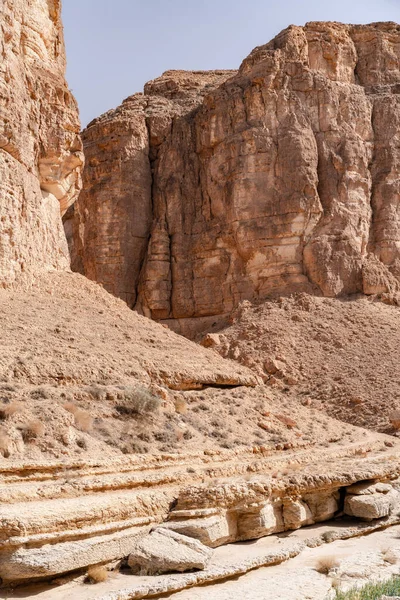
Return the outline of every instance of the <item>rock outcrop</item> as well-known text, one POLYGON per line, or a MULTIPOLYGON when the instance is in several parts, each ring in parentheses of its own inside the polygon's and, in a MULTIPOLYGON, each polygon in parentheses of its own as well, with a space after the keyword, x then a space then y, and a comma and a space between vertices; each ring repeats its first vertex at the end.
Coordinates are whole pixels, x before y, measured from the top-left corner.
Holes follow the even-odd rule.
MULTIPOLYGON (((312 450, 272 455, 261 447, 257 454, 251 449, 211 456, 201 453, 184 457, 177 455, 129 456, 107 460, 17 463, 0 467, 2 515, 0 526, 0 576, 5 583, 52 577, 89 566, 131 556, 129 563, 135 571, 143 567, 143 572, 176 571, 205 567, 211 556, 210 549, 227 543, 254 539, 275 533, 292 530, 335 517, 352 498, 369 499, 371 506, 378 494, 392 499, 388 510, 365 515, 379 527, 399 523, 398 506, 400 495, 398 447, 394 452, 384 446, 384 438, 373 440, 369 434, 368 460, 354 454, 357 447, 312 450), (288 472, 279 479, 274 478, 269 469, 280 460, 286 467, 288 472), (244 471, 253 475, 247 481, 241 476, 244 471), (302 468, 302 473, 292 467, 295 463, 302 468), (161 524, 162 528, 150 533, 151 529, 161 524)), ((350 519, 349 526, 358 528, 358 519, 350 519)))
POLYGON ((398 201, 398 125, 400 117, 399 90, 400 81, 399 26, 391 22, 356 26, 333 23, 310 23, 303 27, 291 26, 266 45, 255 49, 244 61, 237 73, 193 73, 171 72, 145 86, 144 95, 136 95, 88 126, 83 135, 88 164, 84 176, 84 190, 75 206, 74 266, 138 309, 154 319, 183 319, 228 314, 242 299, 262 299, 274 292, 308 291, 329 296, 397 289, 400 270, 400 223, 398 201))
POLYGON ((0 72, 0 285, 9 285, 22 276, 34 274, 41 270, 69 268, 68 251, 60 215, 73 203, 80 189, 80 174, 83 163, 82 145, 79 134, 80 128, 76 103, 64 80, 65 62, 60 0, 37 0, 29 2, 21 0, 3 0, 0 9, 0 47, 2 56, 0 72))
MULTIPOLYGON (((147 83, 144 94, 136 94, 126 99, 121 106, 93 121, 83 133, 85 147, 86 167, 84 174, 84 185, 79 202, 74 205, 75 227, 74 235, 68 231, 73 269, 81 272, 91 279, 102 283, 107 291, 125 300, 131 307, 135 305, 140 272, 146 255, 153 221, 152 172, 159 150, 171 133, 174 119, 189 113, 199 105, 205 94, 216 87, 233 73, 229 71, 201 72, 178 72, 165 72, 162 78, 147 83)), ((163 253, 163 248, 154 246, 155 253, 163 253)))
POLYGON ((152 575, 161 573, 178 572, 182 572, 194 570, 202 570, 206 567, 212 556, 212 551, 206 546, 197 540, 177 533, 161 527, 159 527, 137 540, 131 550, 128 562, 131 569, 143 575, 152 575))

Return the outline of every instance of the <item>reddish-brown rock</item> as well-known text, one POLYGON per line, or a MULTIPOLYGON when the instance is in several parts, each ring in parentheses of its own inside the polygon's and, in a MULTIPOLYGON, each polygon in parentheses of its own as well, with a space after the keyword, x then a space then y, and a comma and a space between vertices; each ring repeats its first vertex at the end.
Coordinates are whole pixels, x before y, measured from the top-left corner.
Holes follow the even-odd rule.
POLYGON ((290 26, 267 45, 255 49, 236 72, 203 74, 170 72, 146 86, 144 95, 135 95, 88 127, 83 136, 88 162, 83 191, 75 208, 75 262, 81 270, 146 315, 159 319, 185 319, 228 314, 242 299, 262 299, 275 292, 309 291, 329 296, 375 291, 383 286, 394 288, 400 273, 400 218, 398 197, 400 54, 400 27, 392 22, 358 26, 333 23, 310 23, 303 27, 290 26))
MULTIPOLYGON (((145 85, 145 94, 137 94, 128 98, 115 110, 110 111, 92 122, 83 133, 86 159, 86 167, 84 173, 84 187, 79 200, 74 206, 75 236, 71 232, 70 218, 66 221, 73 269, 82 272, 91 279, 102 283, 108 291, 123 299, 131 306, 135 305, 140 272, 147 251, 153 218, 152 193, 152 167, 157 157, 159 148, 170 134, 174 116, 181 116, 195 108, 199 103, 208 89, 212 89, 232 73, 228 71, 204 72, 178 72, 167 72, 160 78, 145 85)), ((162 241, 156 239, 153 248, 156 257, 160 247, 162 253, 162 241)))
POLYGON ((2 56, 0 70, 0 285, 11 284, 22 275, 31 275, 41 270, 69 268, 68 250, 62 226, 61 215, 75 199, 80 188, 80 172, 83 162, 82 144, 79 135, 80 128, 76 103, 65 82, 65 57, 61 19, 60 0, 3 0, 0 6, 0 49, 2 56))

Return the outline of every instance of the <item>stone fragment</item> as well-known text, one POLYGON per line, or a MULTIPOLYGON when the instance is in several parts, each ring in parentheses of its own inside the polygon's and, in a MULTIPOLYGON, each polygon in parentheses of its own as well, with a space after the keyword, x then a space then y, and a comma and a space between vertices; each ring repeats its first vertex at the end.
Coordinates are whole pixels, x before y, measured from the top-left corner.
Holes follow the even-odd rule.
POLYGON ((397 511, 399 507, 400 495, 397 491, 392 489, 391 491, 380 493, 376 493, 357 495, 347 495, 345 499, 344 508, 345 514, 365 520, 371 520, 389 516, 392 512, 397 511))
POLYGON ((323 493, 311 494, 304 497, 304 499, 311 512, 313 520, 317 523, 318 522, 329 520, 333 518, 335 514, 339 509, 339 493, 323 493))
POLYGON ((294 530, 298 529, 304 526, 313 524, 314 522, 313 516, 309 507, 304 501, 288 499, 283 502, 283 517, 285 529, 294 530))
POLYGON ((142 535, 147 528, 140 527, 132 527, 125 530, 107 535, 90 536, 72 541, 60 542, 56 544, 45 544, 39 547, 20 547, 13 552, 2 552, 0 559, 0 577, 6 582, 14 582, 18 580, 41 578, 46 578, 96 564, 108 562, 128 555, 138 535, 142 535))
POLYGON ((352 495, 367 495, 379 493, 386 494, 393 490, 393 486, 391 484, 383 482, 360 482, 348 487, 346 490, 346 493, 352 495))
POLYGON ((220 336, 218 334, 214 334, 208 333, 200 342, 202 346, 209 348, 214 348, 220 346, 221 342, 220 336))
POLYGON ((201 518, 196 518, 179 521, 170 521, 164 524, 164 527, 184 535, 198 539, 205 545, 214 548, 227 543, 235 541, 237 537, 237 521, 235 515, 223 512, 217 515, 201 518))
POLYGON ((398 280, 382 262, 375 255, 370 255, 364 260, 362 272, 363 288, 364 294, 368 295, 390 293, 395 293, 400 291, 400 284, 398 280))
POLYGON ((212 550, 196 539, 177 533, 171 530, 160 527, 152 531, 147 535, 137 540, 134 545, 131 551, 128 559, 128 563, 131 568, 142 575, 152 575, 160 573, 175 572, 182 572, 194 570, 201 570, 206 567, 212 555, 212 550))
POLYGON ((248 540, 257 538, 284 531, 284 526, 281 506, 269 503, 251 506, 245 511, 238 514, 238 539, 248 540))

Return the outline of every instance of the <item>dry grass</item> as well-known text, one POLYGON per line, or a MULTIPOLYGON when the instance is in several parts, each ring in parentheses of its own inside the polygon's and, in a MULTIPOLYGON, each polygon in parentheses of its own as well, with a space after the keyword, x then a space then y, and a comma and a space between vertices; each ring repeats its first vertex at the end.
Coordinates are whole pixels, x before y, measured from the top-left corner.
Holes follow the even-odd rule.
POLYGON ((22 404, 16 401, 14 401, 9 404, 4 406, 0 409, 0 419, 3 420, 9 419, 15 414, 22 412, 22 404))
POLYGON ((108 578, 108 573, 107 569, 103 566, 93 566, 88 569, 87 578, 87 582, 94 584, 105 582, 108 578))
POLYGON ((174 400, 175 411, 177 412, 177 413, 182 415, 187 413, 188 409, 187 403, 185 399, 180 397, 179 397, 174 400))
POLYGON ((88 432, 92 430, 93 424, 93 419, 90 413, 80 408, 73 403, 69 402, 69 403, 64 404, 64 408, 74 416, 75 424, 77 428, 84 432, 88 432))
POLYGON ((393 411, 393 412, 389 414, 389 419, 393 428, 396 430, 400 430, 400 411, 393 411))
POLYGON ((5 429, 4 428, 0 428, 0 452, 4 458, 9 458, 10 454, 10 445, 11 441, 5 429))
POLYGON ((152 394, 148 389, 141 386, 135 387, 131 386, 124 387, 122 401, 116 407, 117 412, 122 415, 129 416, 147 416, 153 413, 157 413, 161 407, 161 403, 160 399, 152 394))
POLYGON ((340 561, 336 557, 332 556, 325 556, 320 558, 319 558, 316 564, 315 569, 318 573, 329 575, 330 572, 340 566, 340 561))
POLYGON ((22 435, 24 442, 31 442, 44 434, 45 428, 43 424, 37 420, 28 422, 23 428, 22 431, 22 435))

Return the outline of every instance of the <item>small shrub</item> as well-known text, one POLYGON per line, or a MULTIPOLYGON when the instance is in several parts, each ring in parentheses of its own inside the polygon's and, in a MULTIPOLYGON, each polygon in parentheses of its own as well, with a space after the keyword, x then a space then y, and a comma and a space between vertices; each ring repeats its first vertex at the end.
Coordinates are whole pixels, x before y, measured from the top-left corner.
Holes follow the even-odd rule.
POLYGON ((71 413, 74 417, 76 427, 82 431, 87 432, 91 431, 93 424, 93 419, 91 415, 86 411, 71 403, 64 404, 64 409, 71 413))
POLYGON ((334 569, 338 568, 340 565, 340 561, 336 557, 332 556, 324 556, 319 559, 316 563, 315 570, 319 573, 327 575, 334 569))
POLYGON ((47 389, 43 387, 38 387, 40 388, 37 388, 30 393, 31 397, 35 399, 47 399, 51 396, 50 395, 47 389))
POLYGON ((149 449, 145 443, 140 443, 136 441, 132 440, 126 444, 121 450, 123 454, 147 454, 149 451, 149 449))
POLYGON ((393 428, 396 430, 400 430, 400 411, 394 411, 389 415, 389 419, 393 428))
POLYGON ((0 420, 5 420, 10 418, 15 414, 19 412, 22 412, 22 405, 18 402, 15 401, 11 403, 0 408, 0 420))
POLYGON ((39 420, 31 421, 26 424, 22 430, 22 435, 24 442, 31 442, 44 434, 45 428, 43 424, 39 420))
POLYGON ((175 410, 177 413, 182 415, 187 413, 188 408, 186 400, 183 398, 180 397, 176 398, 174 402, 175 410))
POLYGON ((400 593, 400 577, 396 576, 387 581, 381 582, 369 583, 363 587, 347 591, 348 592, 342 592, 338 590, 336 592, 335 600, 379 600, 383 595, 392 596, 398 596, 400 593))
POLYGON ((106 399, 107 392, 108 391, 103 388, 99 386, 95 385, 93 385, 86 388, 87 392, 95 399, 98 400, 102 400, 106 399))
POLYGON ((4 458, 9 458, 10 456, 10 447, 11 441, 5 429, 1 428, 0 429, 0 452, 4 458))
POLYGON ((99 583, 104 582, 108 579, 108 573, 107 569, 103 566, 93 566, 88 569, 86 581, 88 583, 95 584, 99 583))
POLYGON ((140 387, 128 387, 124 389, 123 402, 117 405, 116 408, 119 414, 130 416, 134 415, 139 416, 147 416, 150 414, 158 412, 161 406, 161 402, 159 398, 153 395, 148 389, 138 386, 140 387))

